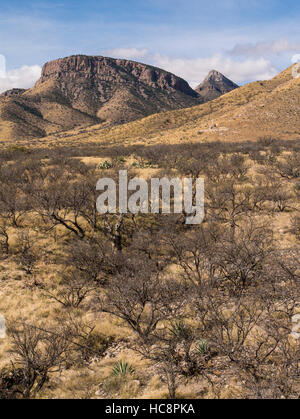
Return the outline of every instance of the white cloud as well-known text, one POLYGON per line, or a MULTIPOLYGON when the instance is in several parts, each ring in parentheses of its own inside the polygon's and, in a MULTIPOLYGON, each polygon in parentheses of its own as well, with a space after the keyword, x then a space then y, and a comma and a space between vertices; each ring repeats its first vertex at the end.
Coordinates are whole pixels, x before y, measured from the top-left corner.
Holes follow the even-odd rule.
POLYGON ((259 42, 255 44, 239 44, 234 47, 230 52, 231 55, 240 56, 260 56, 274 54, 279 54, 297 51, 300 50, 300 42, 296 41, 294 44, 286 39, 279 39, 281 40, 276 40, 269 42, 259 42))
POLYGON ((40 78, 41 72, 41 67, 37 65, 32 66, 23 66, 20 68, 8 71, 1 75, 5 77, 0 77, 0 93, 13 88, 29 88, 33 86, 36 81, 40 78))
POLYGON ((248 81, 269 79, 275 76, 278 72, 276 68, 272 65, 271 61, 262 58, 254 59, 253 58, 242 61, 237 61, 222 55, 215 55, 209 58, 187 59, 175 59, 157 54, 153 58, 152 63, 185 79, 194 87, 204 79, 210 70, 214 69, 219 71, 232 80, 237 83, 244 83, 248 81))
POLYGON ((4 78, 6 73, 6 60, 4 56, 0 54, 0 78, 4 78))
POLYGON ((105 54, 115 58, 130 59, 139 59, 144 58, 148 55, 148 51, 147 49, 127 48, 118 48, 114 49, 105 51, 105 54))
POLYGON ((292 57, 291 62, 294 64, 300 62, 300 54, 296 54, 292 57))
POLYGON ((192 87, 196 87, 207 75, 210 70, 214 69, 219 71, 235 82, 242 84, 249 81, 270 79, 275 76, 278 72, 271 60, 261 57, 249 57, 243 60, 235 58, 227 54, 216 54, 209 57, 185 59, 186 58, 175 58, 159 54, 151 54, 147 49, 123 48, 116 48, 116 49, 105 51, 108 55, 116 58, 137 59, 143 58, 145 62, 171 72, 187 80, 192 87))

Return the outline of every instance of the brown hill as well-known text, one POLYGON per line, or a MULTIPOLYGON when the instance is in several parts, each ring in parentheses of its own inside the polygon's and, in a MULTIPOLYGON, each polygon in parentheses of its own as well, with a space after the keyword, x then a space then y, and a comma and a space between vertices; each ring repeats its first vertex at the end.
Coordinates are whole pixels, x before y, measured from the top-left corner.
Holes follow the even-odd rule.
POLYGON ((215 99, 239 87, 239 86, 219 72, 215 70, 211 70, 205 79, 195 90, 203 100, 205 102, 215 99))
POLYGON ((41 137, 60 131, 97 124, 118 124, 135 120, 154 113, 193 106, 202 102, 197 93, 182 79, 168 72, 155 67, 131 61, 101 57, 73 56, 46 63, 43 68, 41 78, 32 89, 25 91, 21 89, 14 89, 0 95, 0 139, 4 140, 34 137, 41 137))
POLYGON ((262 137, 270 136, 281 139, 300 139, 300 78, 296 79, 292 78, 292 68, 289 68, 271 80, 254 82, 234 90, 210 102, 190 108, 156 114, 143 119, 115 127, 105 128, 101 125, 90 127, 85 130, 76 130, 56 136, 51 136, 45 141, 54 144, 59 140, 63 141, 65 137, 69 144, 81 144, 87 141, 93 141, 110 144, 142 144, 169 143, 175 144, 192 141, 196 142, 215 141, 230 141, 256 140, 262 137))

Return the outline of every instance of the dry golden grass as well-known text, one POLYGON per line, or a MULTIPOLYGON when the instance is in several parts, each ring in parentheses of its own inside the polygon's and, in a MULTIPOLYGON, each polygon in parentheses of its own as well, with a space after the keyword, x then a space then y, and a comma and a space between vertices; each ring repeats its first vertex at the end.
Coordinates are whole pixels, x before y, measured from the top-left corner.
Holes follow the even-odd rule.
MULTIPOLYGON (((218 140, 227 141, 254 140, 267 135, 278 138, 287 139, 300 138, 300 114, 299 110, 300 79, 291 79, 291 68, 269 81, 253 83, 232 92, 210 103, 192 108, 158 114, 127 124, 109 129, 99 125, 30 141, 16 141, 14 145, 54 147, 61 145, 82 145, 85 141, 101 143, 105 145, 163 144, 177 144, 181 142, 202 142, 218 140)), ((122 346, 122 342, 133 339, 133 334, 124 323, 107 314, 98 316, 78 310, 75 315, 85 321, 92 321, 96 326, 96 331, 121 343, 120 349, 111 357, 102 358, 88 366, 75 366, 56 374, 39 396, 45 398, 54 398, 77 397, 82 398, 101 397, 166 398, 168 393, 166 385, 161 381, 158 370, 143 359, 134 351, 122 346), (137 373, 121 382, 111 377, 112 366, 120 359, 128 360, 135 368, 137 373)), ((37 265, 36 273, 31 277, 26 276, 23 270, 9 259, 0 263, 0 312, 9 320, 19 321, 55 323, 58 315, 67 317, 67 313, 58 303, 46 296, 34 281, 57 284, 59 266, 42 262, 37 265)), ((296 240, 290 231, 290 216, 300 208, 291 210, 262 217, 274 231, 274 236, 278 250, 294 246, 296 240)), ((216 395, 197 378, 181 385, 178 389, 178 395, 182 397, 199 397, 212 398, 216 395)), ((36 241, 41 251, 46 250, 49 254, 60 251, 59 245, 51 235, 44 235, 35 231, 35 221, 34 217, 27 220, 26 224, 36 236, 36 241)), ((220 390, 220 398, 241 397, 241 385, 233 380, 220 390)), ((0 340, 0 369, 9 363, 9 340, 0 340)), ((109 158, 82 155, 78 158, 88 166, 97 166, 109 158)), ((153 168, 138 168, 135 173, 146 178, 157 175, 158 169, 153 168)), ((0 125, 0 139, 4 139, 14 127, 9 123, 0 125)), ((14 248, 18 231, 13 229, 10 233, 10 246, 14 248)), ((68 240, 68 235, 60 229, 56 229, 59 239, 68 240)), ((130 166, 136 161, 133 155, 126 159, 126 166, 130 166)), ((178 266, 170 265, 169 270, 171 274, 178 274, 178 266)), ((257 167, 252 166, 249 173, 254 176, 257 167)), ((4 145, 10 144, 4 141, 4 145)))
MULTIPOLYGON (((300 116, 299 107, 300 79, 292 79, 292 66, 269 81, 251 83, 233 91, 211 102, 190 108, 156 114, 130 123, 109 128, 105 128, 102 124, 73 130, 58 134, 51 134, 46 138, 23 141, 20 132, 14 137, 18 143, 34 146, 39 145, 54 147, 60 144, 71 145, 81 144, 92 141, 107 144, 120 144, 124 145, 141 144, 147 145, 163 143, 168 144, 190 142, 202 142, 219 140, 224 141, 231 141, 254 140, 264 136, 271 136, 281 139, 295 139, 300 138, 300 116)), ((3 132, 0 138, 6 144, 5 135, 11 135, 9 130, 16 129, 11 124, 5 122, 0 128, 3 132)), ((64 113, 53 111, 58 117, 64 113)), ((49 109, 50 114, 53 109, 49 109)))
POLYGON ((227 94, 211 102, 191 108, 155 114, 143 119, 111 128, 104 128, 100 125, 89 127, 83 130, 79 129, 67 132, 66 134, 50 136, 42 140, 42 143, 51 147, 60 144, 82 144, 86 141, 93 141, 105 144, 120 144, 124 145, 141 144, 147 145, 162 143, 169 144, 187 142, 202 142, 219 140, 228 141, 254 140, 264 136, 271 136, 282 139, 294 139, 299 138, 300 117, 299 108, 300 79, 293 79, 291 67, 271 80, 263 82, 256 82, 246 85, 227 94))

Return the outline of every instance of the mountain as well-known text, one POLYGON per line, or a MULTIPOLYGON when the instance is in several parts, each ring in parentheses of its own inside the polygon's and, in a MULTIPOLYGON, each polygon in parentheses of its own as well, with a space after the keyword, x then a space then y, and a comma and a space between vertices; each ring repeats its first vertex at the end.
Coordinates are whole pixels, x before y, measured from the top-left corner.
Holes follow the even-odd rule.
POLYGON ((110 125, 126 123, 159 112, 195 106, 203 101, 187 82, 171 73, 152 66, 131 61, 97 56, 93 57, 77 55, 45 63, 43 67, 41 77, 34 87, 28 90, 14 89, 0 95, 0 139, 6 140, 45 136, 54 133, 72 129, 79 126, 84 127, 96 124, 110 125))
POLYGON ((215 70, 211 70, 203 82, 198 86, 197 86, 195 90, 203 100, 205 102, 216 99, 222 95, 228 93, 233 90, 239 87, 239 86, 227 78, 222 74, 215 70))
MULTIPOLYGON (((229 141, 245 141, 250 140, 254 141, 267 136, 284 140, 300 138, 300 78, 292 78, 292 66, 270 80, 250 83, 232 91, 210 102, 189 108, 155 114, 145 118, 116 127, 104 128, 100 125, 89 127, 84 133, 77 129, 67 133, 67 143, 80 144, 86 141, 127 145, 140 144, 180 144, 184 142, 229 141)), ((52 142, 56 140, 56 136, 52 136, 44 140, 52 142)), ((63 134, 58 136, 59 140, 63 142, 63 134)))

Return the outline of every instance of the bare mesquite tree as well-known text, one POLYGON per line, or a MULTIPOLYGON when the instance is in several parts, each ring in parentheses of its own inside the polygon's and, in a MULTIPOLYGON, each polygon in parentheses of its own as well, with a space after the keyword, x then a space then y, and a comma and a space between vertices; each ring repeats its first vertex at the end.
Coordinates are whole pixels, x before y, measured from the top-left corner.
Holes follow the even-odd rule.
POLYGON ((70 345, 69 332, 65 330, 58 333, 58 330, 52 331, 48 331, 29 325, 24 324, 20 326, 10 326, 8 331, 12 339, 11 353, 14 358, 13 369, 12 373, 16 379, 16 385, 11 387, 9 390, 16 395, 23 398, 35 398, 42 389, 47 381, 50 374, 61 369, 66 361, 70 345))
POLYGON ((41 253, 38 253, 37 247, 33 236, 29 232, 28 230, 23 230, 18 233, 18 237, 16 253, 16 257, 17 261, 23 268, 28 275, 32 274, 35 266, 38 261, 42 257, 41 253))
POLYGON ((22 168, 15 164, 1 166, 0 173, 0 217, 8 221, 12 226, 17 228, 21 226, 23 219, 30 207, 29 205, 28 198, 24 190, 21 177, 22 175, 22 168))
POLYGON ((47 178, 43 183, 43 185, 36 185, 36 189, 34 193, 35 207, 36 211, 45 221, 50 220, 54 228, 59 225, 65 228, 69 232, 73 233, 77 237, 81 239, 85 237, 86 232, 80 218, 81 210, 85 204, 86 196, 86 192, 83 184, 75 181, 68 184, 66 179, 53 179, 48 180, 47 178))
POLYGON ((160 322, 173 318, 180 315, 186 304, 184 296, 186 289, 185 284, 172 279, 168 279, 164 278, 162 271, 156 262, 140 254, 139 257, 133 255, 127 259, 122 255, 118 262, 119 264, 116 274, 108 281, 103 297, 100 298, 100 309, 104 312, 109 313, 123 320, 140 336, 145 338, 156 329, 160 322))
POLYGON ((113 269, 112 263, 112 248, 111 243, 100 237, 94 236, 87 240, 84 241, 80 240, 75 240, 66 247, 63 262, 65 266, 73 267, 75 269, 89 280, 100 283, 104 283, 109 272, 113 269))
POLYGON ((82 274, 73 270, 62 274, 58 289, 52 289, 51 285, 43 287, 44 294, 54 300, 60 303, 63 307, 68 308, 78 308, 89 296, 93 295, 93 293, 97 288, 97 284, 87 277, 82 274))

